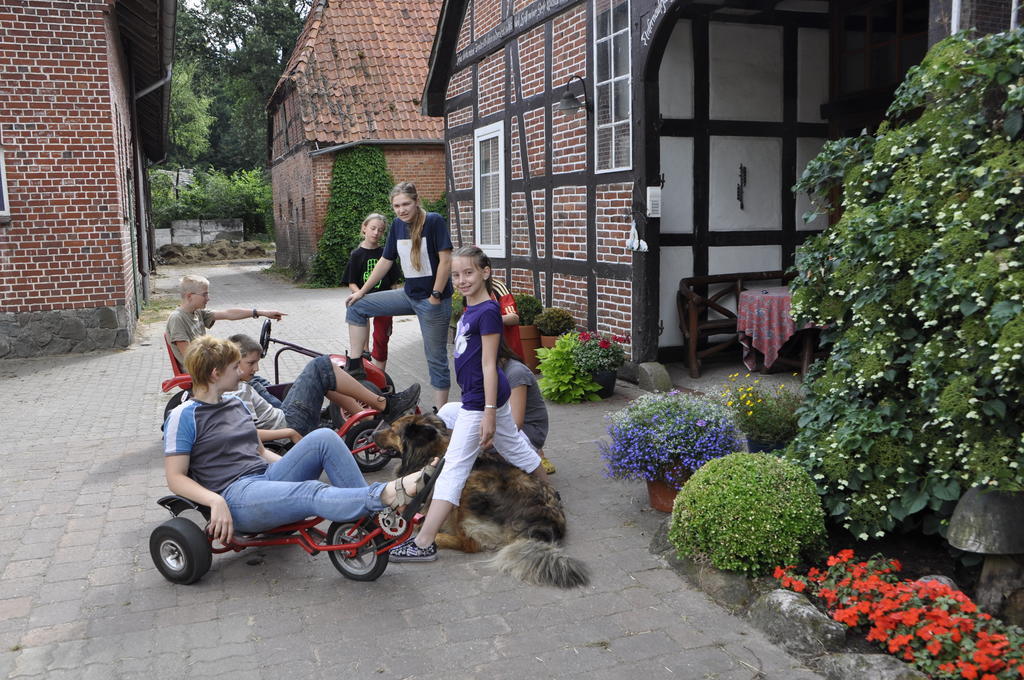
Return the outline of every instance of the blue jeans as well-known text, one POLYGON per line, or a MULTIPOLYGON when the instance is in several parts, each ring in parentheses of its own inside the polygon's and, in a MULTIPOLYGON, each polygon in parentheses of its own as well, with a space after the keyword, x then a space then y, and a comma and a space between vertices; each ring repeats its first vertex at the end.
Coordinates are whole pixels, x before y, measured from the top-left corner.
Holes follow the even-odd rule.
POLYGON ((380 482, 367 485, 349 449, 334 431, 320 428, 304 438, 278 461, 273 463, 261 474, 245 476, 231 483, 222 494, 227 503, 237 530, 243 532, 259 532, 314 516, 319 516, 332 521, 347 521, 384 509, 380 496, 386 484, 380 482), (326 472, 331 484, 326 484, 318 480, 322 472, 326 472))
POLYGON ((447 347, 447 335, 451 312, 451 298, 444 299, 437 305, 430 303, 428 299, 416 300, 409 297, 403 289, 374 292, 366 295, 347 309, 346 320, 349 324, 357 326, 366 326, 369 318, 384 316, 400 316, 414 314, 418 317, 431 385, 436 389, 448 389, 450 385, 450 377, 447 347))
POLYGON ((288 426, 294 429, 304 436, 318 428, 324 399, 327 392, 336 390, 337 382, 333 365, 328 355, 322 355, 308 362, 286 394, 282 406, 288 426))

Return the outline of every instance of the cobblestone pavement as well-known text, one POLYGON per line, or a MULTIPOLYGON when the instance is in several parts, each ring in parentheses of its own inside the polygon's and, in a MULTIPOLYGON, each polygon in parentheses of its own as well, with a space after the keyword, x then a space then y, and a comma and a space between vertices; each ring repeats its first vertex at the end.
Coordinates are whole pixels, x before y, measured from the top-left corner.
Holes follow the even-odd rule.
MULTIPOLYGON (((291 546, 214 557, 213 569, 195 586, 174 586, 159 576, 148 555, 148 534, 168 515, 153 502, 164 493, 159 426, 168 396, 159 392, 160 381, 170 374, 160 323, 143 325, 129 350, 0 362, 0 425, 5 433, 0 487, 0 677, 25 678, 319 678, 645 678, 728 679, 817 677, 742 621, 724 612, 646 550, 651 536, 664 516, 648 509, 642 485, 604 479, 596 441, 603 435, 603 415, 638 393, 620 381, 615 397, 600 403, 551 407, 553 427, 547 451, 559 470, 552 480, 564 499, 570 519, 569 552, 587 562, 594 573, 591 587, 570 591, 532 587, 496 573, 481 556, 447 552, 431 564, 391 564, 378 582, 360 583, 341 578, 325 555, 312 557, 291 546)), ((192 267, 211 278, 211 307, 275 307, 290 313, 273 335, 321 350, 340 351, 346 346, 341 292, 298 288, 266 276, 256 264, 192 267)), ((412 317, 396 319, 389 370, 400 387, 427 378, 417 325, 412 317)), ((259 332, 259 321, 218 322, 214 333, 259 332)), ((184 269, 163 268, 157 290, 171 291, 184 269)), ((294 375, 302 361, 297 356, 282 367, 283 376, 294 375)))

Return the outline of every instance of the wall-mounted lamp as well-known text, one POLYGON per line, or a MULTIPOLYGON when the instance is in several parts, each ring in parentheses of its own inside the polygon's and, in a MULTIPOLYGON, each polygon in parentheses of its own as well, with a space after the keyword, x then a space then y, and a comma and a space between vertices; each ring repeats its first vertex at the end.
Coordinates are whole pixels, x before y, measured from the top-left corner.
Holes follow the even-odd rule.
POLYGON ((556 106, 557 110, 567 113, 573 113, 577 111, 581 108, 585 109, 589 121, 592 110, 591 104, 586 94, 586 82, 578 75, 572 75, 565 85, 565 90, 561 98, 556 106), (577 97, 577 96, 570 92, 569 87, 574 79, 579 80, 583 87, 583 103, 577 97))

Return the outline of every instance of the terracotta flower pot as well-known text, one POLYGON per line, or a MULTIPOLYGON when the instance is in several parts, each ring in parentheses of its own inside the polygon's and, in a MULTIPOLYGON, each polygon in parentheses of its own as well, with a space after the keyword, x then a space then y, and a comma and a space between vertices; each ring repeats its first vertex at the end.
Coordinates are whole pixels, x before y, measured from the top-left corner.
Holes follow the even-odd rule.
POLYGON ((678 491, 690 476, 693 472, 687 469, 679 468, 676 475, 679 479, 678 486, 663 480, 646 481, 650 504, 653 509, 663 512, 671 512, 678 491))
POLYGON ((557 342, 558 336, 547 336, 541 335, 539 339, 540 339, 540 346, 546 348, 553 348, 557 342))
POLYGON ((536 356, 536 349, 540 347, 540 336, 535 325, 523 326, 519 327, 521 343, 524 355, 523 359, 526 365, 536 374, 537 371, 538 360, 536 356))

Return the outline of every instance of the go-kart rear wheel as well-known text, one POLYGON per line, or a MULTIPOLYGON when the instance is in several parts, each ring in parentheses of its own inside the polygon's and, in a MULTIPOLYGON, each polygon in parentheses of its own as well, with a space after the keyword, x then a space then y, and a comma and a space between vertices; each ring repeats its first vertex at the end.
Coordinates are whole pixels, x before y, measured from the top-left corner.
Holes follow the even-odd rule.
MULTIPOLYGON (((382 534, 378 534, 359 551, 357 555, 351 557, 342 551, 328 551, 329 556, 336 569, 346 578, 359 581, 374 581, 386 570, 390 555, 386 551, 379 554, 376 551, 383 547, 387 540, 382 534)), ((376 526, 370 519, 360 525, 356 522, 333 522, 328 528, 326 540, 331 545, 359 542, 368 535, 376 526)))
POLYGON ((183 402, 191 399, 191 391, 188 389, 183 389, 173 395, 165 407, 163 418, 165 422, 171 411, 183 402))
POLYGON ((153 530, 150 537, 150 552, 155 565, 165 578, 173 583, 186 585, 198 581, 210 568, 212 561, 212 553, 209 541, 201 528, 191 521, 183 517, 174 517, 153 530))
POLYGON ((352 426, 344 436, 344 441, 351 451, 361 471, 366 472, 374 472, 380 470, 386 466, 390 460, 390 456, 373 441, 373 434, 379 422, 379 418, 365 418, 352 426))

